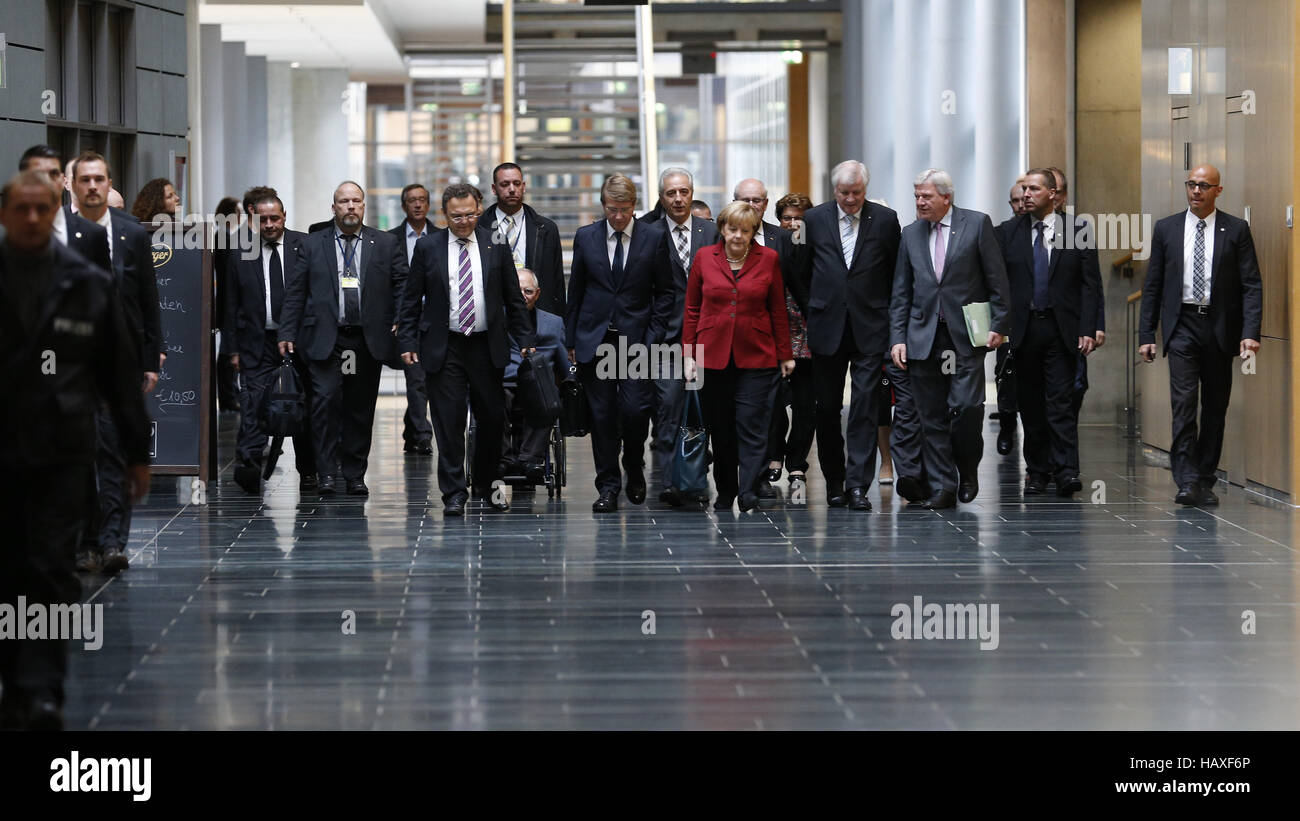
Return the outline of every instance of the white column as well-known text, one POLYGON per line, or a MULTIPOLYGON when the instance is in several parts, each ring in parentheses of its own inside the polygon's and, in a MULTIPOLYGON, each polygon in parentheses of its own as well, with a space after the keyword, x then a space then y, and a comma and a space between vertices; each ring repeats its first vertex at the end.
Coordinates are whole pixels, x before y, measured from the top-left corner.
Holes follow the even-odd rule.
POLYGON ((285 207, 288 225, 297 230, 304 230, 311 221, 299 224, 295 196, 293 90, 292 76, 295 72, 287 62, 268 62, 266 67, 267 87, 266 99, 267 133, 267 168, 266 184, 275 188, 285 207))
POLYGON ((309 224, 329 218, 333 191, 348 176, 348 121, 344 109, 344 93, 349 85, 347 69, 292 69, 293 162, 295 214, 290 216, 291 227, 305 231, 309 224))

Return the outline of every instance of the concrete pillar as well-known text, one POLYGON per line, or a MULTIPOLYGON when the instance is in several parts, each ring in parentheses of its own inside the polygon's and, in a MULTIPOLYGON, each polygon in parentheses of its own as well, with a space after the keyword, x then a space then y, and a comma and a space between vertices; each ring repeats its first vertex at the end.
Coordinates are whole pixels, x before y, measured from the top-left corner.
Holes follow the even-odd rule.
POLYGON ((299 224, 295 193, 293 92, 293 75, 297 71, 289 68, 288 62, 267 62, 266 67, 267 88, 266 101, 267 133, 267 184, 275 188, 285 207, 288 226, 296 230, 305 230, 310 221, 299 224))
POLYGON ((292 70, 293 155, 295 214, 290 219, 294 229, 305 230, 309 224, 329 218, 333 191, 348 175, 348 121, 342 110, 343 96, 348 84, 348 72, 344 69, 292 70))
POLYGON ((226 190, 226 141, 228 130, 225 113, 225 95, 223 89, 223 48, 220 25, 201 25, 200 30, 200 77, 201 95, 198 101, 203 127, 200 177, 202 181, 200 189, 205 200, 201 202, 191 198, 190 207, 192 212, 209 213, 226 190))

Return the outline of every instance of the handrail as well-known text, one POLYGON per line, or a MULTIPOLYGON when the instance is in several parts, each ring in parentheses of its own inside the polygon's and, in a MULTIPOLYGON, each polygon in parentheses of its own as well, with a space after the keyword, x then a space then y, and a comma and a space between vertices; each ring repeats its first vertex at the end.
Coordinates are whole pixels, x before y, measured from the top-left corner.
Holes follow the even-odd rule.
POLYGON ((1135 291, 1127 297, 1126 302, 1127 304, 1131 304, 1136 301, 1140 300, 1142 296, 1142 291, 1135 291))
POLYGON ((1123 256, 1118 258, 1111 263, 1111 267, 1116 270, 1120 269, 1123 266, 1134 261, 1134 251, 1130 251, 1123 256))
POLYGON ((1123 409, 1123 427, 1127 436, 1137 436, 1139 432, 1138 413, 1137 407, 1139 392, 1136 369, 1141 359, 1138 355, 1138 326, 1140 322, 1140 301, 1143 293, 1137 290, 1126 298, 1125 337, 1125 405, 1123 409))

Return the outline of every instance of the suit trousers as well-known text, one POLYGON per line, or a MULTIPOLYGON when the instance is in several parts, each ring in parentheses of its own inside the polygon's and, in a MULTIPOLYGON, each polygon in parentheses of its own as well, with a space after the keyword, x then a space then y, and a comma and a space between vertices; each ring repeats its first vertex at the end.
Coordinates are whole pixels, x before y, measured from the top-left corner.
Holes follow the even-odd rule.
POLYGON ((1172 423, 1171 465, 1174 479, 1179 486, 1196 482, 1210 488, 1217 480, 1216 472, 1222 449, 1226 417, 1233 380, 1234 352, 1222 350, 1215 336, 1211 317, 1197 313, 1195 307, 1184 306, 1167 346, 1169 364, 1172 423), (1197 421, 1198 398, 1200 413, 1199 431, 1197 421))
POLYGON ((1061 340, 1055 319, 1050 310, 1032 312, 1026 328, 1025 337, 1014 349, 1018 369, 1018 405, 1023 428, 1023 451, 1028 475, 1043 480, 1050 478, 1063 479, 1080 474, 1077 420, 1073 410, 1074 387, 1077 368, 1076 351, 1066 349, 1061 340))
POLYGON ((438 482, 442 500, 446 502, 456 495, 467 492, 465 469, 465 434, 468 408, 474 415, 476 428, 474 460, 472 468, 474 486, 482 492, 499 478, 499 468, 505 421, 504 368, 493 367, 487 332, 470 335, 449 332, 445 356, 440 371, 427 372, 426 380, 433 413, 433 431, 438 447, 438 482))
POLYGON ((997 385, 997 403, 1000 425, 1014 424, 1018 412, 1017 397, 1017 385, 1016 362, 1009 345, 1004 344, 998 347, 995 352, 995 366, 997 373, 1004 374, 997 385), (1009 356, 1013 356, 1010 365, 1005 362, 1009 356))
POLYGON ((753 492, 766 466, 766 454, 773 400, 779 378, 779 370, 775 368, 738 368, 732 360, 726 369, 706 369, 701 398, 705 420, 709 432, 714 459, 713 470, 715 484, 719 497, 736 497, 740 491, 753 492))
POLYGON ((516 386, 505 386, 504 394, 506 411, 505 418, 506 427, 503 440, 501 461, 516 462, 525 468, 545 462, 551 427, 536 427, 528 424, 524 417, 522 405, 516 398, 516 386))
MULTIPOLYGON (((911 383, 923 432, 921 452, 931 491, 957 491, 960 475, 976 472, 983 452, 982 434, 985 392, 984 357, 988 349, 982 347, 969 354, 959 353, 952 341, 948 324, 939 321, 930 357, 922 360, 908 360, 911 383), (956 357, 944 356, 951 351, 956 357)), ((895 474, 902 475, 896 462, 895 474)))
MULTIPOLYGON (((616 494, 622 489, 622 477, 619 467, 621 447, 623 467, 630 472, 642 470, 653 396, 653 381, 648 378, 630 378, 624 375, 624 368, 610 367, 598 353, 590 362, 578 364, 578 375, 588 399, 590 413, 593 459, 596 471, 595 485, 598 492, 610 491, 616 494)), ((604 344, 612 345, 614 352, 618 350, 618 334, 611 332, 604 337, 604 344)))
POLYGON ((865 353, 858 350, 847 320, 840 349, 831 355, 812 354, 816 409, 816 439, 821 470, 827 482, 844 482, 847 488, 870 486, 875 474, 877 442, 878 397, 876 388, 879 380, 881 352, 865 353), (852 383, 847 424, 847 472, 845 452, 845 437, 842 427, 843 390, 846 372, 850 373, 852 383))
POLYGON ((334 349, 327 359, 309 361, 311 391, 312 423, 317 468, 322 476, 333 476, 338 469, 346 481, 363 480, 367 468, 382 364, 371 356, 360 326, 340 327, 334 349))
MULTIPOLYGON (((240 407, 240 424, 237 436, 237 455, 241 462, 262 466, 269 437, 261 430, 260 411, 267 392, 273 384, 282 361, 278 350, 277 331, 269 330, 264 333, 264 349, 256 364, 246 367, 241 360, 242 385, 240 407)), ((296 470, 302 476, 314 475, 317 471, 311 414, 309 413, 304 430, 293 439, 296 470)), ((303 385, 307 408, 311 409, 313 395, 310 370, 302 353, 294 353, 291 360, 303 385)))
POLYGON ((923 429, 910 373, 895 366, 891 359, 885 368, 893 390, 894 404, 889 443, 890 452, 895 476, 916 478, 924 487, 927 479, 922 451, 923 429))
POLYGON ((420 363, 403 367, 405 379, 407 409, 403 418, 403 441, 407 444, 427 443, 431 441, 433 433, 429 413, 429 400, 426 387, 426 372, 420 363))
MULTIPOLYGON (((94 479, 90 464, 34 468, 8 465, 0 473, 0 517, 6 524, 6 537, 0 544, 0 602, 17 608, 18 597, 47 606, 76 603, 81 597, 81 586, 75 571, 75 551, 85 520, 88 499, 81 495, 67 493, 68 488, 87 487, 94 479)), ((4 686, 6 700, 17 693, 50 693, 61 705, 67 662, 64 640, 54 639, 37 640, 0 640, 0 683, 4 686)))
POLYGON ((767 450, 767 461, 783 463, 787 472, 806 472, 808 468, 808 457, 816 431, 816 393, 812 359, 796 359, 796 368, 789 378, 779 379, 772 413, 767 450), (791 409, 787 415, 786 406, 791 409))
POLYGON ((1077 429, 1082 404, 1089 386, 1088 377, 1088 358, 1080 352, 1077 355, 1077 366, 1073 392, 1071 398, 1071 406, 1077 429))
POLYGON ((81 549, 99 554, 110 548, 125 549, 129 540, 131 517, 131 504, 126 487, 126 465, 117 428, 110 411, 102 405, 96 414, 97 436, 97 449, 94 469, 90 472, 87 486, 89 493, 84 510, 85 519, 80 538, 81 549))
POLYGON ((681 369, 681 357, 670 357, 661 353, 657 366, 660 377, 654 380, 655 418, 653 451, 657 456, 661 487, 668 488, 671 484, 675 444, 685 403, 686 389, 681 369))

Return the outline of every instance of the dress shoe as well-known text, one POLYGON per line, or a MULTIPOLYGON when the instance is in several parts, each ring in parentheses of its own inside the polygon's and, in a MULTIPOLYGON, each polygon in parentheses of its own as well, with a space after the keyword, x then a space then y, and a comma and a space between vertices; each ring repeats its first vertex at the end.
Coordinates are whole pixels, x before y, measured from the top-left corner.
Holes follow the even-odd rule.
POLYGON ((1037 496, 1046 494, 1046 481, 1043 477, 1037 476, 1029 476, 1025 482, 1023 496, 1037 496))
POLYGON ((1200 498, 1200 491, 1198 487, 1195 483, 1188 483, 1180 486, 1174 501, 1178 504, 1182 505, 1193 506, 1197 504, 1200 498))
POLYGON ((910 502, 920 502, 928 498, 928 492, 919 479, 909 476, 899 476, 896 481, 895 487, 899 495, 910 502))
POLYGON ((1004 424, 999 431, 996 444, 997 452, 1001 455, 1007 455, 1011 453, 1014 446, 1015 435, 1016 429, 1014 425, 1004 424))
POLYGON ((97 553, 91 550, 79 551, 76 557, 76 570, 89 573, 98 573, 101 569, 100 557, 97 553))
POLYGON ((830 507, 842 507, 846 506, 848 502, 848 498, 845 492, 843 481, 827 481, 827 502, 830 507))
POLYGON ((314 474, 306 474, 301 476, 299 485, 300 493, 306 493, 315 492, 318 488, 317 476, 314 474))
POLYGON ((593 503, 592 507, 593 513, 603 513, 616 511, 618 506, 617 499, 617 493, 614 491, 602 491, 598 499, 593 503))
POLYGON ((970 503, 977 497, 979 490, 979 485, 977 479, 973 474, 959 483, 957 498, 963 503, 970 503))
POLYGON ((505 496, 503 488, 498 487, 475 488, 474 495, 482 499, 485 505, 490 508, 499 512, 504 512, 509 510, 510 506, 508 501, 505 496))
POLYGON ((347 492, 349 495, 362 496, 369 496, 369 489, 362 479, 358 479, 347 480, 347 492))
POLYGON ((1074 493, 1081 491, 1083 487, 1080 479, 1076 476, 1070 476, 1056 480, 1056 493, 1058 496, 1068 498, 1074 493))
POLYGON ((644 475, 643 468, 627 469, 627 480, 625 490, 626 495, 629 502, 635 505, 642 504, 645 500, 647 492, 647 487, 644 475))
POLYGON ((758 498, 763 499, 775 499, 779 498, 779 492, 767 480, 760 479, 755 488, 758 498))
POLYGON ((714 501, 713 508, 716 512, 730 511, 735 503, 736 499, 735 495, 725 494, 719 494, 714 501))
POLYGON ((741 493, 738 500, 739 508, 742 513, 747 513, 760 507, 760 499, 758 495, 752 492, 741 493))
POLYGON ((103 551, 101 562, 103 572, 110 574, 117 574, 129 568, 129 560, 123 549, 117 546, 108 548, 103 551))
POLYGON ((261 471, 258 466, 250 462, 242 462, 234 468, 234 478, 237 484, 247 493, 251 495, 261 495, 261 471))
POLYGON ((336 492, 336 481, 334 476, 330 475, 323 475, 319 477, 318 486, 318 492, 320 496, 333 496, 336 492))
POLYGON ((763 478, 768 482, 775 482, 780 480, 781 476, 781 467, 771 468, 766 470, 763 478))
POLYGON ((1198 498, 1198 505, 1202 506, 1211 507, 1218 506, 1220 502, 1219 498, 1212 490, 1209 486, 1201 486, 1198 498))
POLYGON ((426 455, 431 455, 433 452, 430 441, 419 441, 417 442, 407 442, 404 448, 404 452, 409 454, 426 455))
POLYGON ((468 496, 465 492, 458 492, 444 502, 444 516, 463 516, 465 512, 465 508, 468 496))
POLYGON ((661 503, 674 507, 678 507, 682 505, 683 501, 682 496, 676 488, 670 486, 661 491, 658 498, 661 503))
POLYGON ((872 506, 867 496, 867 489, 864 487, 853 487, 848 492, 848 501, 847 505, 849 509, 863 511, 872 511, 872 506))
POLYGON ((931 510, 950 509, 956 507, 956 499, 952 491, 940 491, 925 501, 922 506, 925 510, 931 510))

